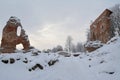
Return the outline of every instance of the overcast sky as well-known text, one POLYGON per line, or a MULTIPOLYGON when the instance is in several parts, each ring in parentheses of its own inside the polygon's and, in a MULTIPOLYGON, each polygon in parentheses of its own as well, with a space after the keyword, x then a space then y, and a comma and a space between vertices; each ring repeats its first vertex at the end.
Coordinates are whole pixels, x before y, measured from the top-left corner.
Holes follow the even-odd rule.
POLYGON ((107 8, 109 8, 115 5, 116 4, 120 3, 120 0, 0 0, 0 38, 1 40, 2 30, 8 20, 10 16, 15 16, 19 18, 20 19, 24 29, 26 30, 26 32, 28 35, 32 46, 34 46, 39 49, 44 49, 51 48, 59 44, 63 46, 64 46, 66 39, 68 35, 71 35, 73 38, 74 43, 81 42, 85 42, 86 38, 86 32, 89 27, 91 20, 93 20, 93 21, 107 8))

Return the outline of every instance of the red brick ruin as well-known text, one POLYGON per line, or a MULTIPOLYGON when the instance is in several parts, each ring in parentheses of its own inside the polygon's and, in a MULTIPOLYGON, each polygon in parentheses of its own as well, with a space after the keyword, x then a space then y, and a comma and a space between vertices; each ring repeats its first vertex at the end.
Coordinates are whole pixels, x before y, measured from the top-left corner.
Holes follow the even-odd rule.
MULTIPOLYGON (((16 49, 16 45, 21 43, 23 46, 25 51, 29 50, 30 44, 28 38, 29 37, 25 34, 25 30, 22 27, 21 22, 20 24, 20 19, 17 18, 12 16, 12 18, 11 16, 3 30, 3 32, 1 44, 2 50, 1 52, 6 53, 11 53, 15 51, 16 49), (21 33, 19 37, 17 34, 17 28, 20 27, 21 27, 21 33)), ((110 31, 111 31, 110 26, 111 25, 110 22, 110 16, 112 13, 113 12, 107 9, 105 10, 104 10, 102 14, 90 25, 90 33, 89 40, 88 40, 86 44, 89 43, 87 44, 91 44, 90 45, 85 46, 88 51, 90 52, 95 50, 100 47, 102 46, 100 46, 96 47, 97 46, 92 47, 94 46, 91 46, 92 42, 94 43, 94 41, 100 41, 102 43, 106 43, 109 39, 110 41, 111 36, 110 31)))
MULTIPOLYGON (((104 10, 102 14, 90 25, 90 36, 88 37, 90 37, 89 41, 97 41, 97 40, 102 42, 100 43, 106 43, 109 39, 110 41, 111 36, 110 31, 110 24, 111 26, 110 21, 110 16, 112 13, 112 11, 111 11, 107 9, 105 10, 104 10)), ((90 46, 86 47, 86 48, 89 52, 93 51, 98 48, 100 47, 93 48, 95 47, 88 47, 90 46)))
POLYGON ((25 34, 25 31, 22 26, 20 22, 20 19, 16 18, 18 17, 11 16, 8 21, 6 25, 3 30, 1 44, 1 49, 2 47, 1 52, 4 53, 14 53, 16 49, 16 45, 21 44, 23 45, 23 50, 27 51, 28 49, 29 51, 30 43, 28 39, 28 35, 25 34), (21 32, 19 37, 17 34, 17 28, 20 27, 21 28, 21 32))
POLYGON ((91 35, 90 40, 92 41, 99 40, 103 43, 106 43, 109 39, 110 41, 110 16, 112 12, 109 10, 107 9, 94 21, 90 26, 91 35))

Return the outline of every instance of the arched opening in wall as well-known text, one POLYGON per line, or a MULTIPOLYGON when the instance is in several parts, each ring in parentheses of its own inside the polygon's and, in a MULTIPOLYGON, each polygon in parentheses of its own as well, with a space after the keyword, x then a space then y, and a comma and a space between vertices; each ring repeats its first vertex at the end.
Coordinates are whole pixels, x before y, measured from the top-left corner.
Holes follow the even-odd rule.
POLYGON ((18 44, 17 46, 16 44, 16 49, 19 50, 23 49, 23 45, 22 44, 18 44))
POLYGON ((22 27, 18 26, 17 31, 17 36, 20 36, 21 32, 21 28, 22 27))

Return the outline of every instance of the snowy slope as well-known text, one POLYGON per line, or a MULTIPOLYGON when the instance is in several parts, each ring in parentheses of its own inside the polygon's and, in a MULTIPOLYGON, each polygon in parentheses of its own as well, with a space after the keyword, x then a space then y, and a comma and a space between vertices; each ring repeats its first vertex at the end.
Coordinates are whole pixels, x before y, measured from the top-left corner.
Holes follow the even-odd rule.
MULTIPOLYGON (((120 62, 119 64, 120 58, 120 38, 115 37, 111 39, 108 43, 108 44, 105 45, 101 48, 91 53, 90 52, 89 59, 92 59, 89 61, 89 65, 91 66, 90 68, 97 77, 98 79, 96 80, 120 80, 120 70, 119 66, 120 68, 120 62)), ((87 60, 83 60, 87 63, 88 63, 87 60)))
POLYGON ((79 53, 80 55, 76 57, 72 55, 69 57, 65 57, 56 53, 38 53, 36 56, 36 52, 38 51, 33 51, 26 53, 19 52, 14 54, 1 54, 0 57, 0 80, 120 80, 120 58, 120 38, 113 38, 112 40, 107 43, 109 44, 107 44, 95 51, 90 53, 79 53), (33 66, 37 65, 35 64, 39 64, 44 68, 38 67, 34 70, 33 71, 33 66), (56 61, 55 64, 51 65, 49 65, 50 61, 56 61), (2 60, 9 60, 7 64, 3 63, 2 60), (15 61, 14 63, 10 63, 10 59, 14 59, 15 61))

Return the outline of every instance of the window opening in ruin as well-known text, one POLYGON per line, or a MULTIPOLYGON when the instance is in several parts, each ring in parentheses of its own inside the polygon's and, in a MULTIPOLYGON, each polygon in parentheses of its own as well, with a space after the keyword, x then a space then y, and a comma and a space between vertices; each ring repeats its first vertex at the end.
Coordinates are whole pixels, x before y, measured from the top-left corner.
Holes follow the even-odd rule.
POLYGON ((101 31, 100 33, 104 32, 104 26, 103 25, 100 27, 101 31))
POLYGON ((17 29, 17 36, 20 36, 21 32, 21 29, 20 25, 17 29))
POLYGON ((19 50, 23 49, 23 48, 22 44, 18 44, 17 46, 16 44, 16 49, 19 50))
POLYGON ((103 29, 103 24, 101 27, 102 31, 103 29))

